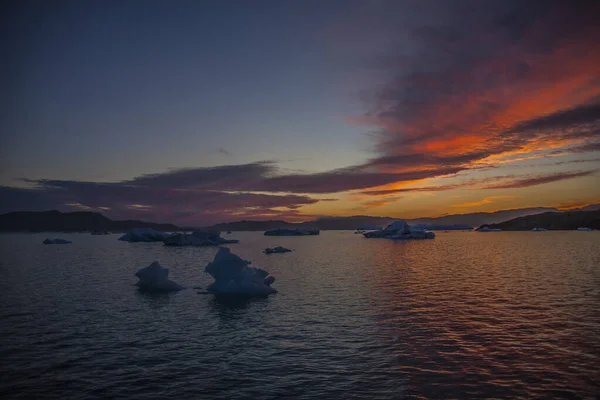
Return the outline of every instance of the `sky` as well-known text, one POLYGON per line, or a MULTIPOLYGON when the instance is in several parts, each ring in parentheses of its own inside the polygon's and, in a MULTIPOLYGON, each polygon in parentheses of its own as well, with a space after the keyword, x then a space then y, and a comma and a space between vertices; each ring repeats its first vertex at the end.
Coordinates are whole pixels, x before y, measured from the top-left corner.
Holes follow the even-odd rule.
POLYGON ((2 2, 0 31, 0 212, 31 210, 97 211, 116 219, 138 219, 192 226, 237 220, 281 219, 298 222, 322 216, 364 215, 411 218, 540 206, 570 209, 600 202, 600 8, 600 2, 579 0, 481 1, 474 0, 174 1, 24 1, 2 2))

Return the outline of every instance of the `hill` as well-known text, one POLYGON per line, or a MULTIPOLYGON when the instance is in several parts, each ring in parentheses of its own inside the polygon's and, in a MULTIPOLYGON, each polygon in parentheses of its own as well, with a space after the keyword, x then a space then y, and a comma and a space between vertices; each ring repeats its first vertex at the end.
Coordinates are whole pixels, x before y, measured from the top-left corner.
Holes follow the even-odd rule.
MULTIPOLYGON (((384 217, 358 216, 350 216, 348 217, 322 217, 311 221, 299 223, 291 223, 279 220, 257 221, 239 221, 214 225, 205 228, 222 231, 262 231, 279 228, 312 227, 322 230, 353 230, 366 225, 384 226, 398 218, 384 217)), ((554 208, 541 208, 530 208, 498 211, 489 213, 484 212, 464 214, 456 214, 439 217, 430 217, 405 220, 412 225, 424 225, 438 229, 466 229, 477 226, 505 221, 517 217, 540 213, 546 211, 559 211, 554 208)))
POLYGON ((500 223, 486 225, 492 228, 498 228, 504 230, 530 230, 534 228, 542 228, 550 230, 574 230, 580 227, 596 229, 600 229, 600 211, 568 211, 566 212, 549 212, 521 217, 500 223))
POLYGON ((70 232, 83 231, 104 230, 116 232, 120 232, 135 228, 151 228, 162 231, 176 231, 180 229, 176 226, 171 224, 160 224, 135 220, 118 221, 114 221, 106 217, 99 213, 91 212, 78 212, 62 213, 53 209, 52 211, 34 212, 12 212, 0 215, 0 231, 21 231, 34 232, 57 231, 70 232))

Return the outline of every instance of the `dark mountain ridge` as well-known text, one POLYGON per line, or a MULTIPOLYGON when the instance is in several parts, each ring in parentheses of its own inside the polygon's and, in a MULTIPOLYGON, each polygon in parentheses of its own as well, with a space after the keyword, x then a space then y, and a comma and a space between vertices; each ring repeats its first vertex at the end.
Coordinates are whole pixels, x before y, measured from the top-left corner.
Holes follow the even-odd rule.
POLYGON ((520 217, 496 224, 488 224, 489 228, 500 229, 509 231, 522 230, 531 230, 535 228, 541 228, 549 230, 574 230, 578 228, 583 228, 600 229, 600 210, 595 211, 577 211, 555 212, 548 212, 539 214, 520 217))
POLYGON ((99 213, 84 211, 65 213, 54 210, 50 211, 34 212, 23 211, 6 213, 0 215, 0 231, 19 231, 34 232, 57 231, 67 232, 88 231, 107 231, 120 232, 135 228, 151 228, 162 231, 176 231, 180 229, 176 226, 171 224, 163 224, 134 220, 114 221, 106 217, 99 213))

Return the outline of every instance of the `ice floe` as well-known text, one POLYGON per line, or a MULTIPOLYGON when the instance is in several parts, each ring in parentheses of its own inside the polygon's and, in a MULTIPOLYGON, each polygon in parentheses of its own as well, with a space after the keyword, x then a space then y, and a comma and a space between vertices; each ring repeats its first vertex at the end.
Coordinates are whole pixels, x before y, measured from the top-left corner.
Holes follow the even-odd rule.
POLYGON ((178 233, 171 235, 163 240, 166 246, 212 246, 235 243, 238 243, 238 240, 232 239, 226 239, 221 237, 219 232, 205 231, 196 231, 190 234, 184 233, 178 233))
POLYGON ((238 295, 255 296, 265 296, 276 292, 276 290, 270 286, 275 280, 268 272, 259 268, 249 266, 250 262, 241 258, 235 254, 232 254, 230 248, 220 247, 212 262, 205 267, 205 272, 208 273, 216 280, 206 288, 206 291, 217 294, 238 295))
POLYGON ((147 267, 143 268, 136 272, 135 276, 140 280, 136 283, 140 289, 145 291, 164 292, 178 291, 183 289, 183 287, 168 279, 169 272, 168 268, 163 268, 158 262, 154 262, 147 267))
POLYGON ((422 239, 431 239, 435 238, 435 234, 426 230, 411 228, 410 225, 403 220, 396 220, 383 229, 367 232, 363 234, 366 238, 385 238, 399 240, 422 239))
POLYGON ((290 252, 293 250, 280 246, 276 246, 278 247, 271 248, 267 248, 263 251, 265 254, 282 253, 290 252))
POLYGON ((118 240, 129 242, 153 242, 162 241, 171 234, 168 233, 157 231, 151 228, 133 228, 120 237, 118 240))

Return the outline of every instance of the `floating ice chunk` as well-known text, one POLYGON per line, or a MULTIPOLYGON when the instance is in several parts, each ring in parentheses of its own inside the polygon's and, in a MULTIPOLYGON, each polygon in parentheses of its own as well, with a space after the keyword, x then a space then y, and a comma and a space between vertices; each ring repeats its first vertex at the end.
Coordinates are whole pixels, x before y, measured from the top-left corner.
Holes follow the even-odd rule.
POLYGON ((477 232, 501 232, 501 229, 499 228, 491 228, 488 226, 482 226, 476 229, 477 232))
POLYGON ((238 243, 238 240, 230 239, 225 239, 221 237, 219 232, 207 231, 196 231, 191 234, 181 233, 174 234, 168 237, 163 240, 166 246, 213 246, 225 244, 238 243))
POLYGON ((170 235, 164 232, 156 231, 151 228, 133 228, 119 238, 118 240, 130 242, 149 242, 162 241, 170 235))
POLYGON ((59 238, 52 239, 48 238, 46 238, 43 242, 43 244, 71 244, 72 242, 68 240, 59 238))
POLYGON ((578 230, 576 231, 593 231, 593 229, 592 228, 584 227, 580 227, 576 229, 578 230))
POLYGON ((432 232, 417 228, 412 228, 403 220, 398 220, 391 223, 383 229, 367 232, 363 234, 366 238, 385 238, 397 240, 424 239, 431 239, 435 238, 435 234, 432 232))
POLYGON ((533 227, 532 232, 538 232, 547 231, 547 229, 543 228, 534 228, 533 227))
POLYGON ((315 228, 278 228, 280 229, 275 229, 267 231, 263 234, 266 236, 300 236, 315 235, 319 235, 320 233, 319 229, 315 228))
POLYGON ((159 262, 154 262, 148 266, 137 271, 135 275, 139 280, 137 284, 141 290, 161 292, 179 291, 183 289, 183 287, 168 279, 169 270, 160 266, 159 262))
POLYGON ((268 272, 259 268, 249 267, 250 262, 239 257, 231 252, 230 248, 221 247, 212 261, 205 268, 205 272, 209 273, 216 281, 207 287, 207 291, 217 294, 242 295, 253 296, 264 296, 277 292, 270 285, 275 281, 274 277, 270 276, 268 272))
POLYGON ((277 247, 271 248, 267 248, 263 251, 265 254, 282 253, 290 252, 293 250, 278 246, 277 247))

